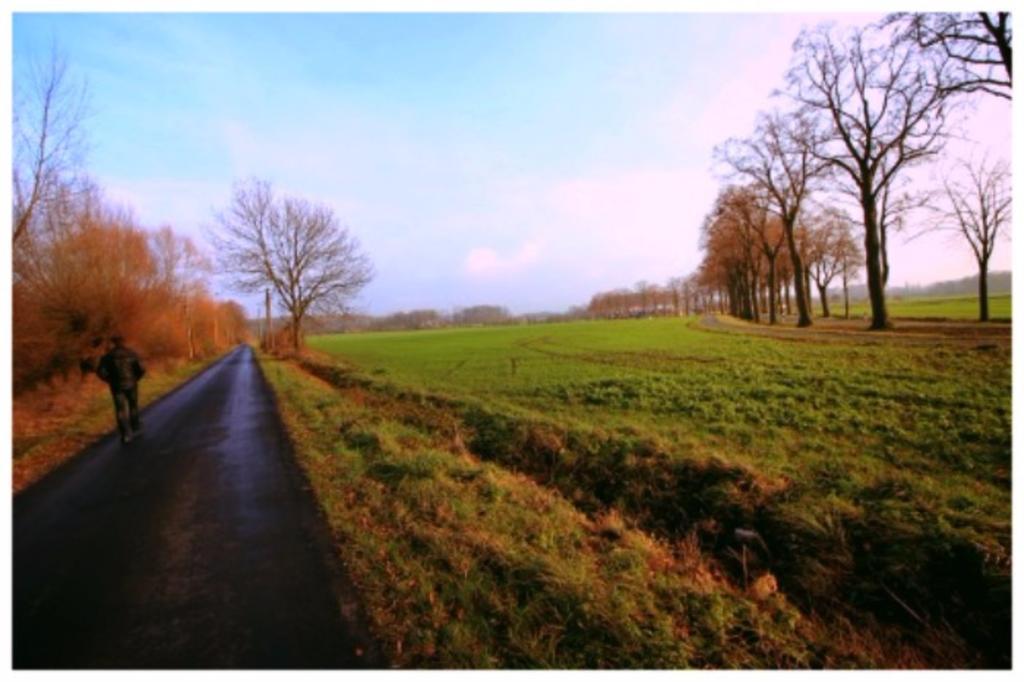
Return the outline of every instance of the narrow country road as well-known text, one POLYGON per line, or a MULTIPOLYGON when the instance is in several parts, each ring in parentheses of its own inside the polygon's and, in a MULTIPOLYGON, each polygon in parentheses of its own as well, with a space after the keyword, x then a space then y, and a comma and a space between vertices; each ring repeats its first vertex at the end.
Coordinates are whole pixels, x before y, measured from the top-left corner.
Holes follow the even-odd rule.
POLYGON ((361 619, 356 599, 332 548, 327 529, 294 461, 270 391, 249 348, 242 346, 143 413, 144 436, 125 447, 111 434, 13 500, 13 662, 15 668, 331 668, 382 667, 382 661, 361 619))

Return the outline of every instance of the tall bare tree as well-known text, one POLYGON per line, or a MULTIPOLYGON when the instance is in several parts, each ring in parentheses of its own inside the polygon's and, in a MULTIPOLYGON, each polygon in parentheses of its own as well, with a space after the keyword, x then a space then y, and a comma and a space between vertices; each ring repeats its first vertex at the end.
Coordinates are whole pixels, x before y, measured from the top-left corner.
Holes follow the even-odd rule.
POLYGON ((54 45, 46 63, 33 62, 29 64, 23 80, 18 80, 15 91, 13 123, 13 204, 12 208, 13 242, 17 243, 25 234, 43 206, 54 200, 62 185, 68 184, 83 155, 85 144, 82 124, 87 109, 87 89, 84 83, 73 80, 68 72, 66 59, 54 45))
POLYGON ((276 198, 268 181, 253 180, 235 185, 230 205, 217 215, 218 228, 210 233, 217 251, 220 269, 240 291, 252 293, 272 286, 290 316, 294 347, 297 352, 301 345, 303 320, 309 312, 328 314, 343 312, 350 301, 373 278, 372 266, 355 237, 340 225, 332 210, 326 206, 291 197, 276 198))
POLYGON ((947 86, 952 90, 967 92, 983 92, 1005 99, 1012 99, 1012 31, 1010 12, 977 12, 973 13, 897 13, 887 16, 882 25, 898 25, 900 39, 914 43, 925 52, 934 54, 941 59, 951 59, 956 67, 955 76, 947 86))
POLYGON ((794 64, 787 75, 789 93, 819 125, 822 135, 815 139, 812 154, 829 165, 845 183, 841 187, 858 201, 862 209, 867 279, 872 311, 871 330, 891 327, 886 305, 879 223, 882 194, 906 168, 936 155, 943 147, 948 128, 949 60, 919 60, 916 47, 896 40, 880 29, 854 29, 838 43, 828 26, 803 32, 795 44, 794 64))
POLYGON ((942 217, 937 227, 955 231, 964 237, 973 251, 979 270, 979 321, 989 321, 988 288, 988 266, 998 238, 1008 230, 1010 225, 1012 200, 1009 165, 1003 160, 991 164, 984 157, 977 163, 962 161, 958 165, 958 178, 945 177, 943 186, 948 205, 942 209, 942 217))
MULTIPOLYGON (((813 226, 808 235, 808 268, 819 292, 823 314, 826 318, 831 316, 827 297, 828 288, 834 278, 843 273, 845 263, 849 255, 857 252, 852 233, 852 221, 844 211, 831 207, 823 210, 809 221, 813 226)), ((844 282, 844 297, 848 293, 844 282)))
POLYGON ((169 226, 164 226, 150 237, 151 248, 158 277, 165 288, 181 301, 181 315, 185 326, 189 361, 197 356, 195 325, 196 319, 196 302, 206 295, 206 281, 213 269, 210 259, 200 250, 190 238, 175 234, 169 226))
POLYGON ((844 319, 850 319, 849 295, 849 282, 857 277, 864 262, 864 256, 857 242, 851 234, 846 236, 840 246, 840 275, 843 289, 844 307, 844 319))
POLYGON ((778 257, 785 244, 786 234, 781 221, 777 216, 773 216, 769 219, 756 222, 755 226, 761 250, 768 264, 769 312, 769 324, 776 324, 778 319, 778 311, 780 304, 778 293, 778 257))
MULTIPOLYGON (((724 217, 731 220, 745 254, 746 268, 752 317, 753 321, 760 322, 760 307, 758 303, 758 292, 761 279, 761 256, 764 249, 770 216, 763 197, 759 195, 756 187, 728 187, 723 193, 721 198, 724 217)), ((774 313, 770 313, 770 318, 774 324, 774 313)), ((774 269, 774 260, 769 266, 774 269)))
POLYGON ((746 178, 769 199, 768 206, 781 220, 792 263, 799 319, 798 326, 805 327, 812 324, 806 285, 805 266, 795 242, 794 232, 802 205, 810 192, 812 183, 826 166, 812 154, 815 132, 806 118, 797 114, 787 114, 761 114, 754 137, 742 140, 732 139, 716 148, 715 155, 736 173, 746 178))
POLYGON ((890 269, 889 250, 889 239, 896 233, 902 232, 906 227, 910 217, 915 211, 929 207, 935 198, 933 191, 927 188, 910 190, 910 178, 898 177, 881 189, 878 205, 878 218, 880 257, 882 272, 882 281, 884 286, 888 285, 890 269))

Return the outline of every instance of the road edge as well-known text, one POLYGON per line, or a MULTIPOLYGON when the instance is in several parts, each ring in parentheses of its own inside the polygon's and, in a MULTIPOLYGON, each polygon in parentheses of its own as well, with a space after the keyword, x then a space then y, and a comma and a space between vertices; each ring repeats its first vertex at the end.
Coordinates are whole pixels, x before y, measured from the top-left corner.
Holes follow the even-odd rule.
POLYGON ((340 554, 324 510, 307 474, 295 453, 296 446, 281 415, 278 395, 265 375, 263 365, 256 350, 252 349, 253 360, 260 380, 269 394, 283 436, 282 447, 282 461, 293 490, 300 499, 300 523, 321 559, 341 618, 355 639, 367 644, 361 658, 367 669, 389 669, 391 665, 378 641, 368 626, 369 620, 358 591, 340 554))

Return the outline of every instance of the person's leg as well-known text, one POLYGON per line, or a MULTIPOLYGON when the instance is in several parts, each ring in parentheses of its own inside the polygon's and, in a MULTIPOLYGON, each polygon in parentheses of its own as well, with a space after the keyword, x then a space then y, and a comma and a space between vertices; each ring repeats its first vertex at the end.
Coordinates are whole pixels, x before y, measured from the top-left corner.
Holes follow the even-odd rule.
POLYGON ((138 432, 142 430, 141 422, 139 417, 138 404, 138 387, 135 386, 125 391, 127 399, 129 411, 131 427, 134 432, 138 432))
POLYGON ((112 392, 117 423, 122 442, 126 442, 131 439, 130 420, 127 396, 121 390, 112 392))

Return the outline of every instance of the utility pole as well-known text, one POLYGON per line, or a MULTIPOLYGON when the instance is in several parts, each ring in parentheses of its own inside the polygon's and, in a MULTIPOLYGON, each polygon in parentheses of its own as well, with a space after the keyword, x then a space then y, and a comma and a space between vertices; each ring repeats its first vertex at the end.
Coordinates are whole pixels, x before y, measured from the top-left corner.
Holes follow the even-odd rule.
POLYGON ((259 306, 257 304, 254 317, 252 318, 255 322, 256 332, 257 338, 262 342, 264 335, 262 327, 263 326, 261 318, 259 306))
POLYGON ((185 302, 185 313, 187 329, 188 357, 189 361, 195 360, 195 347, 193 325, 193 315, 191 295, 186 293, 185 302))
POLYGON ((265 294, 266 321, 265 330, 265 341, 264 345, 267 350, 272 350, 272 343, 273 341, 271 325, 271 308, 270 289, 266 287, 265 294))

